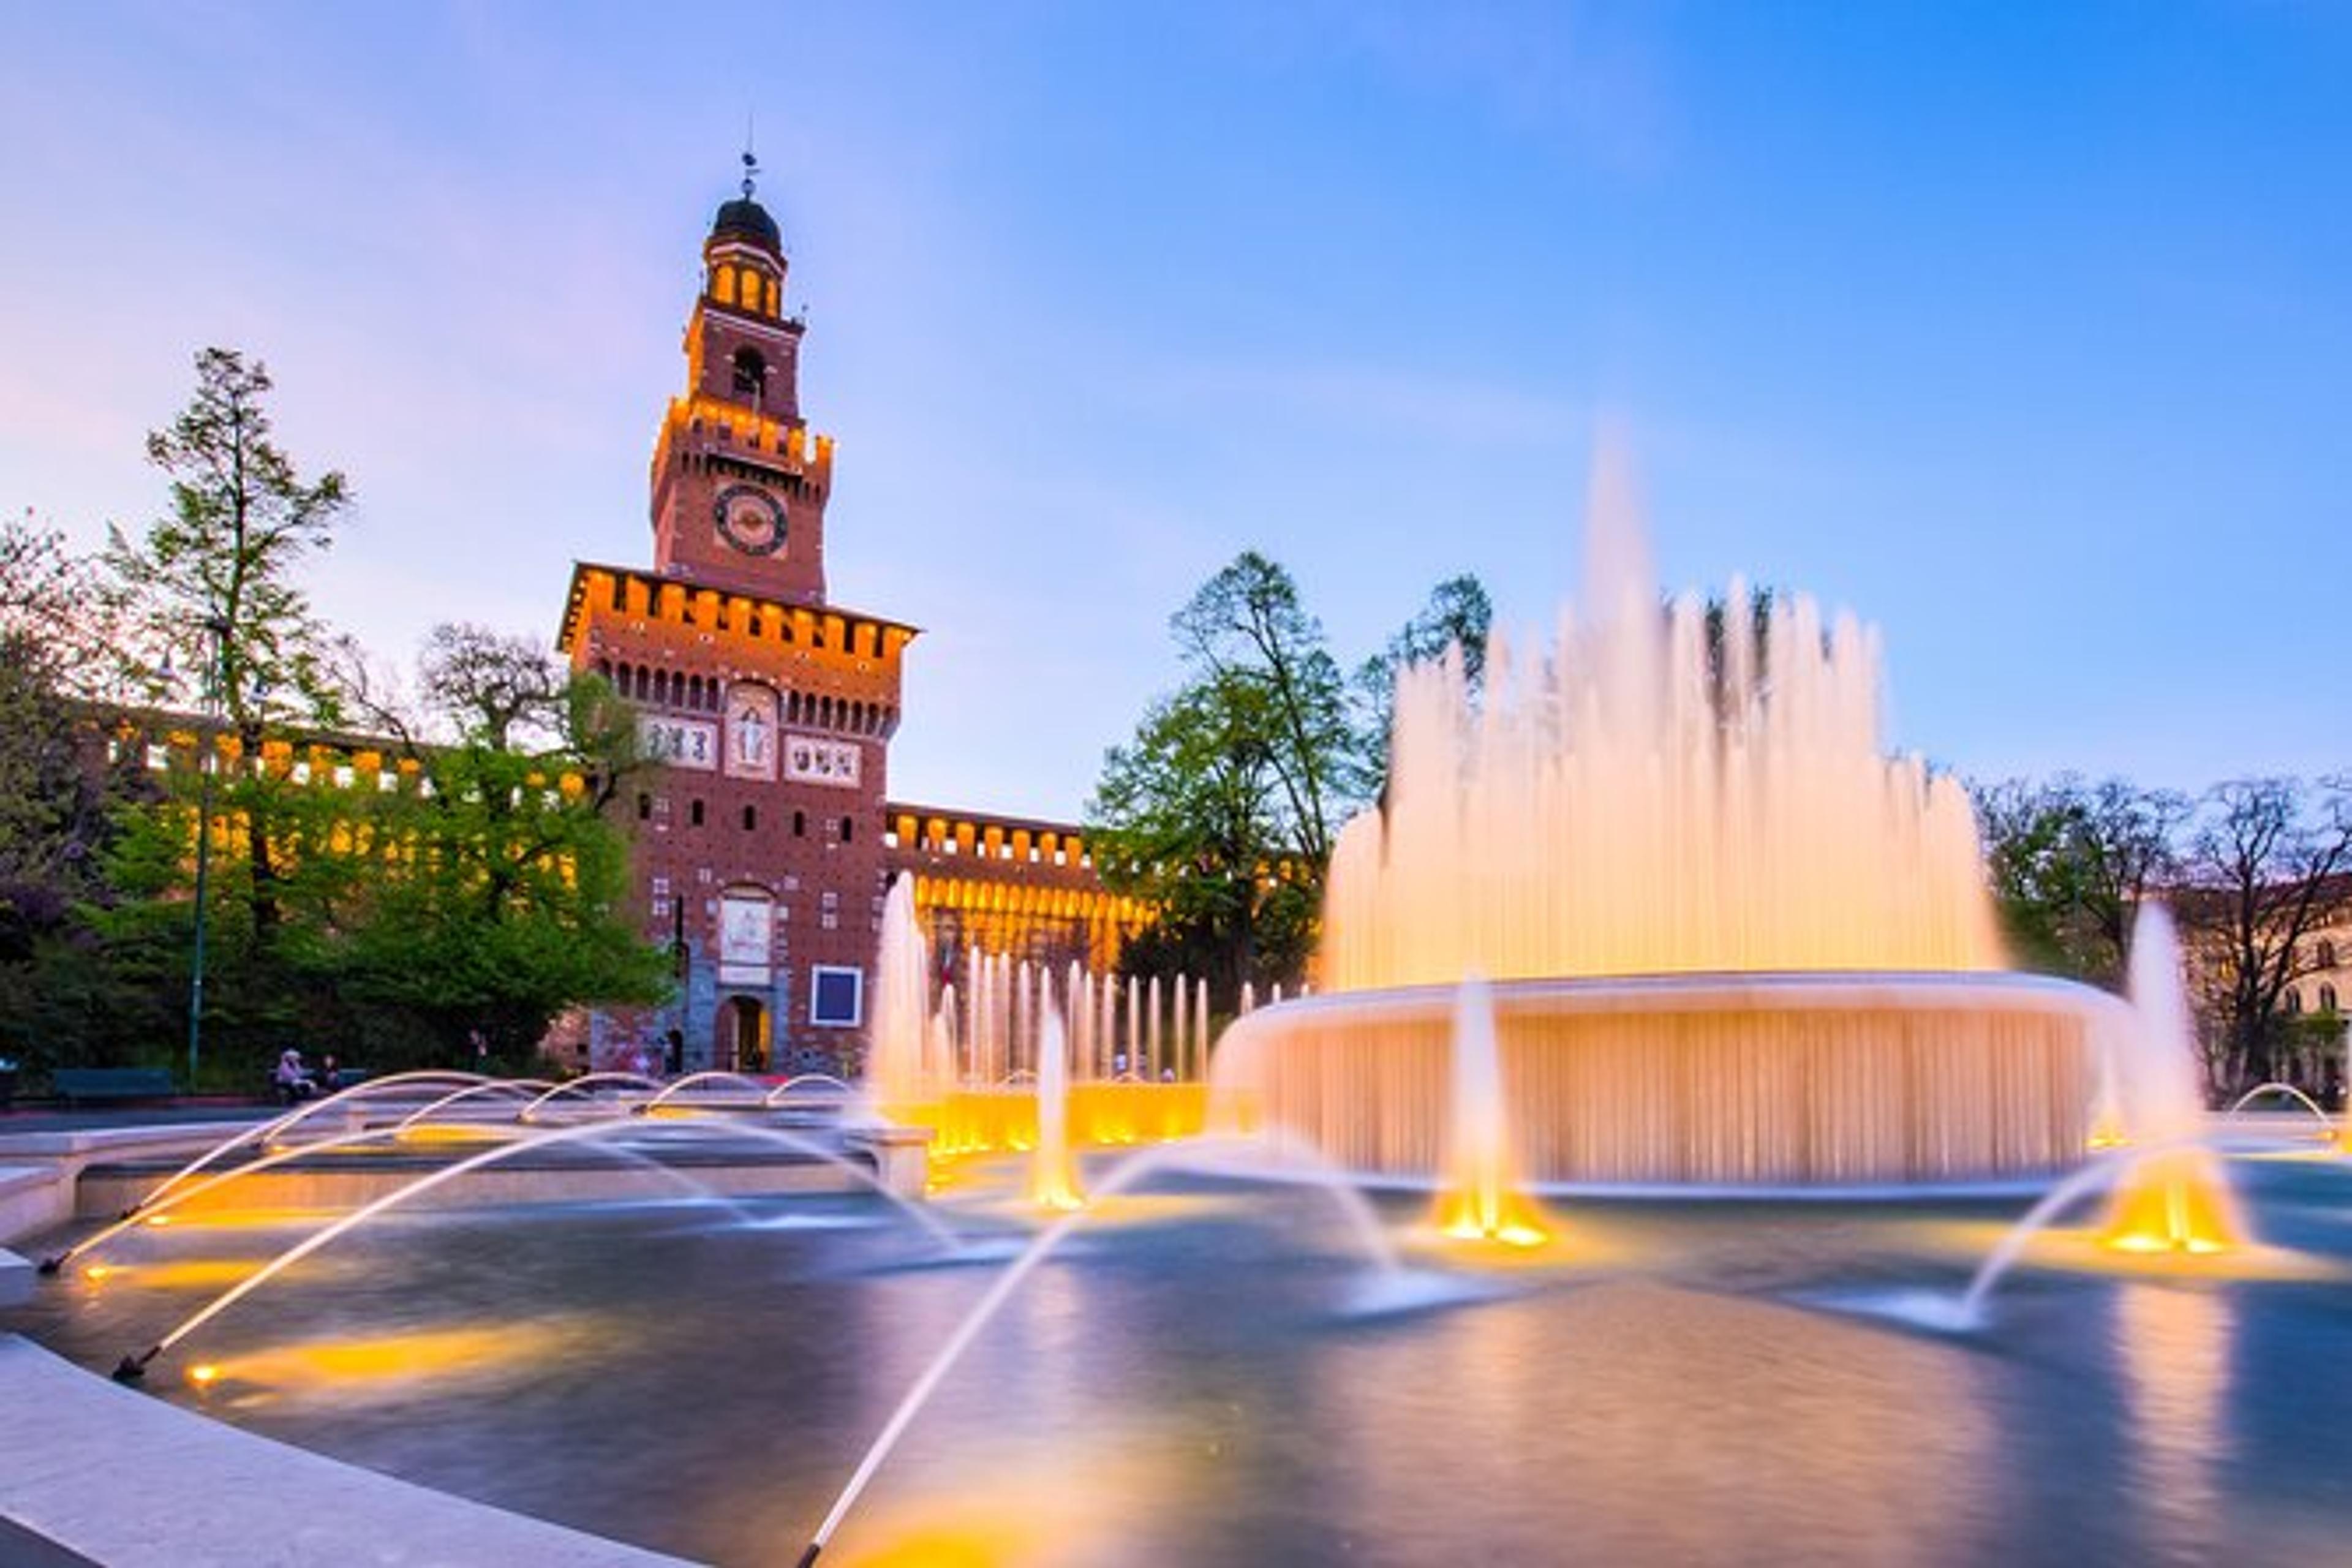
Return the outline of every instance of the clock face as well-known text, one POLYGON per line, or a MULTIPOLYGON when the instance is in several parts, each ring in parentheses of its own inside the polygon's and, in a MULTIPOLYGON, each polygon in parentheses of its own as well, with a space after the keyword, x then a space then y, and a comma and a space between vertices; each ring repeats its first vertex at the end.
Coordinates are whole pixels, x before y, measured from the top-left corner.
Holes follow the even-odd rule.
POLYGON ((737 484, 727 487, 717 495, 714 507, 715 522, 720 537, 734 549, 749 554, 764 555, 776 553, 785 543, 788 520, 783 503, 765 490, 751 485, 737 484))

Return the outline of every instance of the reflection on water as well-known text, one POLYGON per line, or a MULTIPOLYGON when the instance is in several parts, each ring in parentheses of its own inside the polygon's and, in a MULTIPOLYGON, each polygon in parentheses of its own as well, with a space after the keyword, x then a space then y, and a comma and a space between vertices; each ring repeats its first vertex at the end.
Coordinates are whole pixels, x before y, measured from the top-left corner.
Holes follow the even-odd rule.
POLYGON ((1396 1387, 1394 1348, 1370 1342, 1346 1345, 1318 1361, 1317 1424, 1346 1436, 1354 1485, 1341 1510, 1372 1527, 1387 1562, 1445 1562, 1472 1519, 1483 1545, 1504 1561, 1540 1562, 1559 1549, 1564 1515, 1573 1517, 1575 1554, 1587 1562, 1739 1562, 1777 1558, 1769 1543, 1803 1542, 1807 1560, 1864 1563, 1914 1562, 1932 1551, 1962 1562, 1985 1552, 1966 1505, 1987 1486, 1995 1431, 1969 1381, 1967 1352, 1792 1309, 1635 1283, 1580 1289, 1544 1312, 1469 1310, 1445 1317, 1417 1348, 1411 1386, 1396 1387))
MULTIPOLYGON (((1102 1216, 1079 1246, 1043 1265, 946 1381, 827 1554, 827 1563, 1398 1564, 1519 1563, 1911 1563, 2321 1561, 2352 1533, 2352 1500, 2315 1450, 2308 1405, 2342 1409, 2352 1360, 2352 1310, 2339 1283, 2285 1279, 2198 1284, 2023 1266, 1982 1331, 1958 1337, 1793 1304, 1845 1290, 1956 1291, 1974 1261, 1921 1240, 1962 1221, 2001 1228, 1992 1209, 1874 1210, 1787 1205, 1577 1205, 1570 1220, 1600 1257, 1496 1273, 1418 1256, 1407 1310, 1369 1311, 1360 1245, 1314 1190, 1171 1183, 1102 1216), (2241 1379, 2257 1344, 2274 1375, 2241 1379), (2282 1495, 2250 1501, 2245 1489, 2277 1476, 2282 1495)), ((921 1268, 929 1246, 865 1198, 800 1198, 756 1205, 804 1226, 688 1224, 659 1206, 422 1215, 365 1231, 228 1314, 150 1381, 157 1394, 358 1463, 622 1539, 725 1565, 789 1562, 907 1388, 994 1278, 994 1268, 921 1268), (225 1369, 206 1393, 184 1381, 198 1358, 225 1369)), ((190 1226, 143 1235, 120 1279, 46 1287, 24 1326, 83 1364, 102 1369, 204 1299, 195 1283, 309 1233, 190 1226)), ((2352 1247, 2335 1173, 2273 1164, 2249 1181, 2267 1231, 2335 1256, 2352 1247)), ((998 1190, 943 1201, 957 1224, 993 1233, 1020 1207, 1010 1174, 998 1190)), ((1381 1215, 1398 1231, 1424 1223, 1423 1204, 1400 1196, 1381 1215)))
POLYGON ((2117 1335, 2133 1421, 2136 1491, 2148 1511, 2148 1542, 2169 1561, 2211 1561, 2225 1539, 2224 1500, 2219 1477, 2231 1454, 2224 1408, 2231 1378, 2233 1313, 2231 1300, 2213 1290, 2137 1283, 2122 1289, 2117 1300, 2117 1335))

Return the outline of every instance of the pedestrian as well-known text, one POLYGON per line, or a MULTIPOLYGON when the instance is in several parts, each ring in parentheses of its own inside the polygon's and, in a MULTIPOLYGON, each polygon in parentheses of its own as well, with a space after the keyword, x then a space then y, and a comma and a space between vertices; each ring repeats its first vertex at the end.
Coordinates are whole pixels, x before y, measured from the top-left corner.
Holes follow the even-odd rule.
POLYGON ((275 1086, 279 1098, 283 1102, 290 1104, 311 1098, 317 1092, 317 1085, 305 1067, 299 1048, 289 1047, 282 1052, 273 1076, 275 1086))

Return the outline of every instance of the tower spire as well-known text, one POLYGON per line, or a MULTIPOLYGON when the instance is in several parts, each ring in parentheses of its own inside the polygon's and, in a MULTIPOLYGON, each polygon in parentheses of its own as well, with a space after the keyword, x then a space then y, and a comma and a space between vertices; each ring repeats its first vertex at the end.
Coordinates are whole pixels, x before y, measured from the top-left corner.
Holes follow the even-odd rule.
POLYGON ((747 110, 746 139, 741 159, 744 173, 741 184, 742 195, 746 200, 753 198, 758 165, 755 151, 755 110, 747 110))

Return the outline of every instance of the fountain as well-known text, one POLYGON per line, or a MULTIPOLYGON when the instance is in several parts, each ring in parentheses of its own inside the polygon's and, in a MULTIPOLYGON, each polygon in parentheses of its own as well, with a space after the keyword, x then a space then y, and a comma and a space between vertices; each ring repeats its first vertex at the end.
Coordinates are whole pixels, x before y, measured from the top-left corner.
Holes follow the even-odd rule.
POLYGON ((1548 1230, 1535 1205, 1523 1194, 1513 1160, 1505 1088, 1496 1037, 1490 987, 1474 976, 1459 988, 1454 1035, 1451 1122, 1445 1172, 1446 1184, 1438 1202, 1437 1223, 1445 1235, 1463 1240, 1491 1240, 1516 1247, 1536 1247, 1548 1238, 1548 1230))
POLYGON ((1456 983, 1474 972, 1490 976, 1502 1068, 1512 1086, 1508 1132, 1529 1181, 1559 1184, 1862 1187, 1968 1183, 2055 1173, 2084 1158, 2095 1060, 2120 1010, 2111 997, 2068 983, 2005 973, 1966 794, 1916 759, 1880 754, 1878 642, 1849 616, 1826 621, 1810 598, 1758 598, 1736 579, 1719 605, 1685 596, 1661 609, 1620 463, 1608 458, 1593 485, 1583 603, 1563 614, 1554 647, 1532 658, 1498 635, 1488 649, 1484 701, 1473 701, 1457 656, 1400 676, 1388 800, 1342 831, 1329 875, 1317 997, 1255 1011, 1221 1043, 1218 1079, 1354 1170, 1414 1181, 1435 1179, 1446 1156, 1448 1056, 1456 983))
POLYGON ((2126 1141, 2145 1145, 2179 1145, 2136 1163, 2118 1184, 2104 1232, 2106 1246, 2125 1251, 2209 1253, 2230 1247, 2244 1232, 2220 1163, 2210 1150, 2194 1142, 2202 1131, 2204 1104, 2198 1079, 2178 941, 2170 917, 2161 905, 2144 903, 2136 918, 2128 969, 2132 1025, 2124 1034, 2118 1076, 2126 1141))
POLYGON ((1069 1071, 1068 1054, 1061 1015, 1049 999, 1044 1005, 1035 1095, 1036 1138, 1031 1156, 1028 1194, 1032 1203, 1042 1209, 1066 1211, 1080 1208, 1084 1203, 1070 1147, 1068 1132, 1069 1071))
POLYGON ((865 1077, 866 1090, 876 1104, 899 1108, 924 1101, 948 1086, 936 1077, 935 1057, 929 1037, 929 949, 921 933, 911 876, 903 874, 893 881, 884 904, 870 1041, 865 1077))

